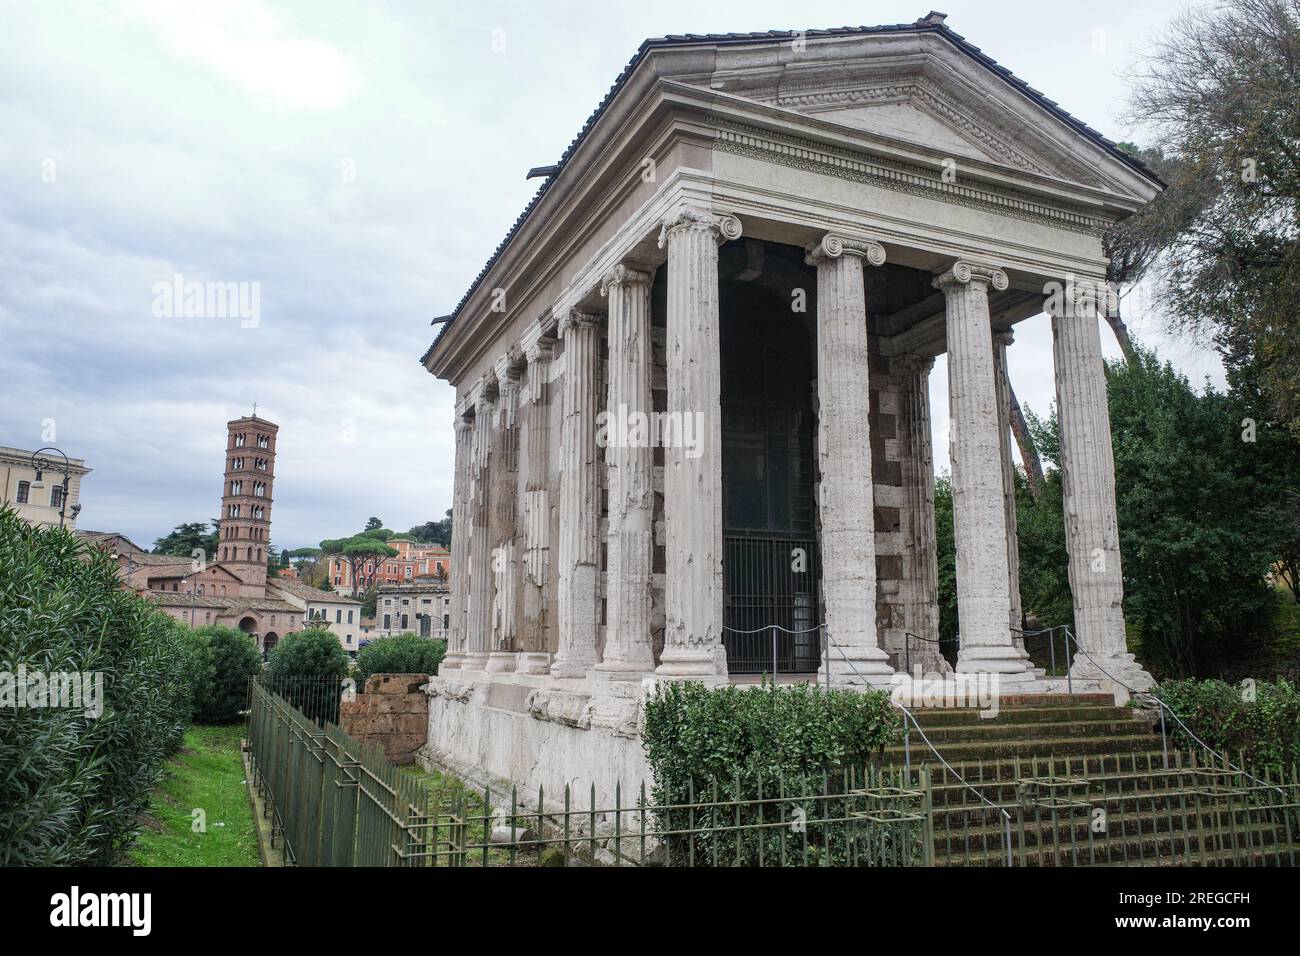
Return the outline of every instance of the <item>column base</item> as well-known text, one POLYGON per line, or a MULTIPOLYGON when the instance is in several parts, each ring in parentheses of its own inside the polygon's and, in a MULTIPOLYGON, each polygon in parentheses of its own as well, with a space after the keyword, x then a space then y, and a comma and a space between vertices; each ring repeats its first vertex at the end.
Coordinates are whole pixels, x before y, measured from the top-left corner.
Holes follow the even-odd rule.
POLYGON ((1131 652, 1108 656, 1076 654, 1072 662, 1071 676, 1077 679, 1098 681, 1105 689, 1124 696, 1125 702, 1131 692, 1145 692, 1151 690, 1157 683, 1150 673, 1145 670, 1131 652))
POLYGON ((488 652, 478 651, 470 651, 464 653, 460 668, 462 672, 473 671, 484 671, 489 656, 488 652))
POLYGON ((588 673, 596 664, 596 660, 585 660, 573 658, 563 658, 558 655, 552 661, 549 672, 551 677, 564 680, 577 680, 584 679, 588 673))
POLYGON ((664 648, 659 666, 652 671, 656 680, 677 681, 696 681, 711 685, 727 684, 729 676, 725 648, 720 644, 707 645, 677 646, 668 645, 664 648))
POLYGON ((498 673, 507 673, 516 671, 516 656, 514 652, 506 651, 493 651, 488 656, 484 668, 485 672, 498 673))
POLYGON ((604 660, 596 664, 592 670, 595 677, 613 681, 639 681, 646 677, 654 674, 656 670, 652 656, 647 652, 641 660, 604 660))
POLYGON ((957 664, 955 670, 959 673, 997 673, 1001 681, 1010 682, 1033 681, 1037 679, 1032 663, 1027 654, 1012 643, 1002 645, 962 645, 959 650, 957 664))
MULTIPOLYGON (((879 647, 859 648, 841 648, 837 646, 832 649, 833 656, 829 663, 829 683, 832 688, 872 687, 878 689, 887 689, 893 685, 894 668, 890 665, 888 655, 879 647)), ((827 683, 827 664, 824 660, 818 671, 818 684, 824 687, 827 683)))
POLYGON ((521 652, 517 655, 516 672, 522 674, 540 675, 549 673, 551 668, 551 654, 544 652, 521 652))

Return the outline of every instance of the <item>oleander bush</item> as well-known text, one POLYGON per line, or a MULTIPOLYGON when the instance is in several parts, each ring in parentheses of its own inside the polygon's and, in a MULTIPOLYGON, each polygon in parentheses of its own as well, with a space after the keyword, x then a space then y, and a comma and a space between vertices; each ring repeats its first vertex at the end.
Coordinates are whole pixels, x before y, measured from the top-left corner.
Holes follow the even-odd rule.
POLYGON ((118 567, 104 552, 77 542, 68 530, 31 528, 8 507, 0 509, 0 865, 104 865, 117 863, 137 832, 139 814, 146 809, 166 758, 178 748, 190 716, 194 647, 182 627, 147 601, 119 588, 118 567), (85 675, 88 694, 50 701, 36 675, 85 675))
POLYGON ((191 630, 197 664, 194 688, 194 721, 205 724, 223 724, 237 722, 247 706, 249 681, 261 671, 262 663, 261 656, 251 635, 236 629, 219 625, 207 625, 191 630))
POLYGON ((337 636, 325 628, 308 628, 282 637, 272 649, 263 672, 262 680, 268 688, 282 696, 312 720, 338 724, 343 681, 348 675, 351 661, 339 643, 337 636))
MULTIPOLYGON (((784 862, 846 864, 857 850, 846 826, 815 822, 829 817, 839 819, 864 808, 848 794, 873 776, 882 750, 897 738, 902 725, 885 692, 828 691, 812 684, 709 688, 689 682, 664 684, 647 700, 643 744, 653 778, 651 802, 656 808, 655 825, 660 832, 692 830, 663 840, 671 863, 745 865, 784 862), (770 802, 703 810, 674 809, 676 805, 761 799, 770 802), (840 795, 830 800, 804 799, 819 794, 840 795), (795 824, 800 818, 812 821, 805 826, 795 824)), ((900 838, 909 845, 890 847, 890 853, 912 854, 920 834, 894 828, 886 836, 890 842, 900 838)))
MULTIPOLYGON (((1275 773, 1300 767, 1300 689, 1286 680, 1271 682, 1258 681, 1236 685, 1219 680, 1178 680, 1161 682, 1156 691, 1157 696, 1204 742, 1236 762, 1239 755, 1250 771, 1275 773)), ((1173 720, 1166 725, 1180 747, 1199 750, 1199 746, 1173 720)))
POLYGON ((372 639, 360 648, 357 654, 353 674, 359 692, 363 692, 366 680, 374 673, 403 673, 436 675, 440 664, 445 656, 447 644, 444 639, 425 638, 411 633, 372 639))

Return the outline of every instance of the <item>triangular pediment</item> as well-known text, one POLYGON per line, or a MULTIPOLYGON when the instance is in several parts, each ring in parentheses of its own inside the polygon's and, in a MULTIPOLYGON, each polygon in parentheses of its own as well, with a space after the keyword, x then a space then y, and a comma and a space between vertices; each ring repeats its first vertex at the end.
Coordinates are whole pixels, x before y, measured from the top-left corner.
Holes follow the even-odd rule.
POLYGON ((744 64, 720 61, 717 70, 705 80, 713 90, 806 115, 877 137, 961 160, 966 159, 1096 188, 1121 189, 1112 158, 1093 142, 1081 143, 1079 132, 992 71, 981 69, 954 55, 950 45, 935 36, 913 38, 902 56, 888 38, 862 38, 847 57, 838 45, 812 46, 795 58, 776 63, 751 56, 744 64))

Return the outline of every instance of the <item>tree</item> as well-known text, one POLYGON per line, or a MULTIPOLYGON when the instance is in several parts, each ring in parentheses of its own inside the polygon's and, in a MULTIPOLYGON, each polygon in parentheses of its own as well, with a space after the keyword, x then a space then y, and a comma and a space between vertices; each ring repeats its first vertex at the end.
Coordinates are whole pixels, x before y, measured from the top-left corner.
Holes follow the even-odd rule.
POLYGON ((383 528, 383 522, 377 517, 372 516, 367 520, 364 531, 371 531, 378 530, 383 528))
POLYGON ((1300 0, 1226 0, 1218 4, 1190 9, 1175 20, 1133 82, 1129 119, 1149 128, 1175 162, 1167 179, 1170 199, 1163 207, 1180 214, 1167 217, 1156 232, 1165 271, 1165 297, 1176 325, 1191 333, 1210 333, 1229 371, 1252 366, 1278 420, 1300 435, 1300 344, 1296 310, 1300 289, 1300 108, 1300 0))
POLYGON ((192 632, 198 643, 201 665, 194 689, 194 713, 196 721, 209 724, 223 724, 237 721, 248 700, 248 682, 261 671, 261 656, 251 636, 239 630, 217 625, 208 625, 196 629, 192 632))
POLYGON ((444 518, 438 521, 429 521, 411 528, 408 532, 409 536, 417 541, 440 545, 445 548, 450 548, 452 529, 452 509, 448 508, 444 518))
POLYGON ((446 652, 446 640, 419 637, 413 633, 377 638, 368 642, 358 651, 354 676, 359 690, 363 690, 366 679, 373 673, 413 673, 436 675, 446 652))
POLYGON ((337 723, 343 679, 348 675, 350 660, 331 631, 322 627, 313 627, 285 635, 271 650, 264 674, 266 684, 301 710, 310 718, 337 723))
POLYGON ((177 526, 171 533, 155 541, 153 553, 191 557, 195 549, 201 549, 208 558, 215 554, 218 546, 217 522, 214 518, 212 531, 208 531, 208 523, 204 522, 185 523, 177 526))
MULTIPOLYGON (((363 533, 350 538, 336 539, 327 539, 321 542, 320 549, 323 555, 340 557, 348 563, 353 588, 363 591, 375 586, 383 559, 397 555, 398 551, 375 537, 370 537, 363 533)), ((384 529, 373 529, 372 534, 384 529)))

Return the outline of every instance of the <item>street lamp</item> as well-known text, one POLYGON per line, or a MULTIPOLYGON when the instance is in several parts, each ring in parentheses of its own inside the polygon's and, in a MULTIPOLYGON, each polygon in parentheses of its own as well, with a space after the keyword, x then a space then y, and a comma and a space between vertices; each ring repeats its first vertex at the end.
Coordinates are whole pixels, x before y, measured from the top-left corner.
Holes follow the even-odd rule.
MULTIPOLYGON (((134 571, 133 553, 129 551, 124 555, 127 559, 127 567, 124 582, 128 587, 134 589, 130 582, 130 576, 134 571)), ((123 555, 115 550, 110 556, 115 561, 119 561, 123 555)))
MULTIPOLYGON (((59 523, 61 529, 64 525, 70 481, 70 460, 61 450, 53 446, 47 446, 31 454, 31 461, 35 471, 34 480, 31 487, 36 491, 44 488, 43 472, 51 467, 61 471, 64 476, 61 485, 59 523), (63 464, 61 468, 58 462, 42 456, 47 451, 56 453, 63 458, 63 464)), ((79 506, 74 509, 74 519, 80 510, 79 506)))

